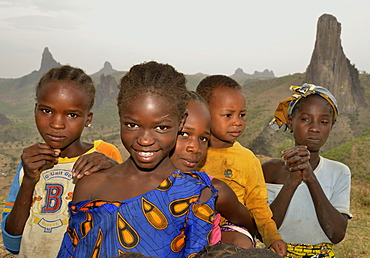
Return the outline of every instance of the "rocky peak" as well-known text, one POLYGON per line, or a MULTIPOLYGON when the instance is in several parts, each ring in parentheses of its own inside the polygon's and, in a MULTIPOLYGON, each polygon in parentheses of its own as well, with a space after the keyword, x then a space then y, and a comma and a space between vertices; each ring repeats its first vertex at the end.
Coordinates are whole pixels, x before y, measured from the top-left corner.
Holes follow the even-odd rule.
POLYGON ((305 81, 308 83, 313 83, 328 88, 336 98, 338 102, 339 110, 346 113, 356 113, 358 102, 363 102, 363 89, 360 87, 358 70, 350 62, 345 55, 341 44, 341 40, 340 36, 341 32, 341 25, 333 15, 325 14, 319 18, 317 25, 317 30, 315 46, 309 66, 307 68, 305 81))
POLYGON ((234 75, 245 75, 245 74, 242 68, 237 68, 234 73, 234 75))
POLYGON ((94 76, 99 77, 103 74, 106 75, 110 75, 117 71, 113 69, 113 68, 110 62, 106 61, 103 66, 103 68, 101 68, 98 72, 94 74, 94 76))
POLYGON ((100 80, 96 87, 96 94, 95 107, 99 107, 104 101, 114 101, 118 93, 118 88, 117 86, 118 84, 114 77, 110 75, 106 75, 103 73, 101 73, 100 78, 100 80))
POLYGON ((271 70, 266 69, 262 72, 255 71, 253 75, 254 76, 258 78, 275 78, 275 76, 272 70, 271 70))
POLYGON ((110 62, 106 61, 104 64, 103 69, 108 70, 113 70, 113 68, 110 62))
POLYGON ((42 56, 41 65, 39 71, 40 74, 43 74, 52 68, 57 67, 62 65, 54 59, 48 48, 49 47, 45 47, 42 56))

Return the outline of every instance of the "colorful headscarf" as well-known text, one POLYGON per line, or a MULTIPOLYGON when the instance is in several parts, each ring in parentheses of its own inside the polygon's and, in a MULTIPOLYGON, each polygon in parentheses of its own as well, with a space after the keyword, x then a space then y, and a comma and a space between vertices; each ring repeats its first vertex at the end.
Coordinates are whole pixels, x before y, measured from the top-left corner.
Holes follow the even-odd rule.
POLYGON ((269 124, 274 130, 279 131, 281 130, 284 131, 287 129, 287 121, 288 115, 291 115, 294 108, 298 101, 304 97, 314 94, 316 94, 326 99, 333 108, 334 112, 334 118, 333 116, 334 122, 338 115, 338 111, 337 102, 335 98, 329 90, 323 87, 305 83, 301 86, 291 86, 289 90, 293 91, 293 95, 285 100, 281 101, 276 110, 273 119, 269 124))

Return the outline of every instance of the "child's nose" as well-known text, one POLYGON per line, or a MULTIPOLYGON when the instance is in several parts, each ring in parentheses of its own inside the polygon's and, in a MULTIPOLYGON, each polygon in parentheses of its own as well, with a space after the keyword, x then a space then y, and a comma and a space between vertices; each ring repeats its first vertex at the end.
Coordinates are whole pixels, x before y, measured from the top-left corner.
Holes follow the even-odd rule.
POLYGON ((50 127, 54 128, 55 129, 64 129, 65 127, 64 121, 62 117, 60 116, 54 116, 50 123, 50 127))
POLYGON ((187 145, 187 152, 198 153, 200 152, 200 144, 197 142, 199 141, 193 140, 187 145))
POLYGON ((243 118, 241 117, 236 117, 234 120, 234 121, 233 125, 237 126, 241 126, 243 122, 243 118))
POLYGON ((320 124, 315 122, 314 122, 312 123, 311 124, 311 125, 309 129, 311 132, 319 132, 320 130, 320 124))
POLYGON ((143 131, 141 135, 138 138, 138 143, 142 146, 147 146, 152 145, 155 141, 151 134, 148 130, 144 130, 146 131, 143 131))

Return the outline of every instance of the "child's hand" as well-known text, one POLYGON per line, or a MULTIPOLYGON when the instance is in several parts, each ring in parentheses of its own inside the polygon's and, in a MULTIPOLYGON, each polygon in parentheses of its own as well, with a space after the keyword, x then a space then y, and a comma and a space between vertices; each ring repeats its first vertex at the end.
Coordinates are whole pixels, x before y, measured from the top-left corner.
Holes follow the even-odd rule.
POLYGON ((285 163, 288 167, 290 172, 295 172, 299 171, 301 172, 302 180, 305 182, 313 177, 313 171, 310 162, 310 153, 306 146, 296 146, 293 148, 291 148, 283 152, 284 154, 283 160, 284 159, 286 163, 285 163))
POLYGON ((43 170, 51 168, 58 162, 58 157, 60 154, 60 149, 53 149, 49 146, 43 143, 38 143, 24 149, 21 157, 23 165, 25 179, 31 180, 32 182, 37 183, 40 178, 40 174, 43 170))
POLYGON ((288 167, 290 172, 300 171, 301 170, 305 168, 310 159, 310 153, 306 146, 295 146, 295 147, 287 149, 282 152, 283 156, 283 160, 285 161, 285 165, 288 167))
POLYGON ((119 164, 118 162, 101 153, 97 152, 94 152, 87 154, 80 157, 79 158, 74 165, 72 170, 72 174, 73 176, 78 178, 79 179, 83 177, 85 175, 91 175, 91 174, 99 171, 104 169, 108 169, 115 166, 119 164))
POLYGON ((282 257, 285 257, 287 253, 287 247, 286 243, 282 240, 278 240, 274 241, 271 245, 271 248, 278 254, 282 257))

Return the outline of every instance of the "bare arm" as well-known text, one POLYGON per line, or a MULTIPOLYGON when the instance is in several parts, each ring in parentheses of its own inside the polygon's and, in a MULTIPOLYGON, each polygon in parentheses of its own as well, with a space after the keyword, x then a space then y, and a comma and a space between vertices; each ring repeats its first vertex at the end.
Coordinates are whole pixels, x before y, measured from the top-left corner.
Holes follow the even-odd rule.
POLYGON ((321 227, 332 243, 339 243, 344 237, 347 225, 347 216, 340 213, 330 202, 323 191, 314 173, 310 163, 310 153, 305 146, 296 146, 296 147, 288 149, 283 152, 283 159, 289 170, 288 175, 282 189, 274 201, 270 206, 274 214, 273 218, 279 228, 280 227, 284 219, 288 207, 298 185, 303 181, 305 182, 310 192, 314 204, 317 217, 321 227))
POLYGON ((239 202, 236 195, 230 187, 225 183, 217 179, 213 179, 212 183, 217 190, 219 191, 218 196, 216 203, 216 210, 224 217, 233 224, 242 226, 248 229, 252 235, 255 235, 256 231, 255 223, 254 222, 246 207, 239 202))
MULTIPOLYGON (((269 205, 273 213, 273 218, 278 228, 280 227, 283 222, 288 208, 292 198, 298 186, 302 180, 302 174, 300 170, 295 169, 291 171, 287 170, 286 166, 289 168, 296 162, 300 161, 300 163, 309 161, 309 152, 303 145, 297 149, 293 148, 283 151, 283 159, 286 165, 279 160, 275 160, 266 162, 262 166, 264 173, 268 175, 274 173, 278 173, 279 175, 277 179, 279 181, 280 177, 284 178, 284 174, 288 174, 283 181, 283 186, 279 193, 276 197, 274 201, 269 205)), ((276 183, 275 181, 270 183, 276 183)))
POLYGON ((327 198, 321 187, 321 186, 316 177, 312 172, 312 169, 304 168, 303 171, 303 179, 307 185, 309 189, 315 208, 318 219, 321 227, 325 233, 332 243, 336 244, 343 240, 346 232, 347 225, 348 219, 347 215, 340 213, 330 202, 327 198))
POLYGON ((38 143, 27 148, 25 148, 21 156, 23 165, 24 175, 23 180, 13 207, 6 220, 5 230, 11 235, 17 236, 22 234, 26 222, 29 216, 33 193, 35 186, 40 178, 41 171, 54 166, 57 162, 57 158, 61 150, 53 150, 45 144, 38 143))

